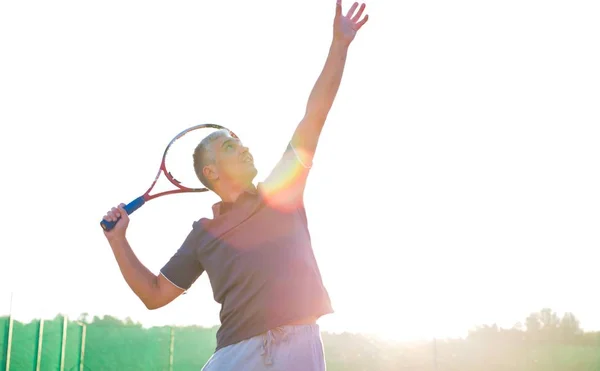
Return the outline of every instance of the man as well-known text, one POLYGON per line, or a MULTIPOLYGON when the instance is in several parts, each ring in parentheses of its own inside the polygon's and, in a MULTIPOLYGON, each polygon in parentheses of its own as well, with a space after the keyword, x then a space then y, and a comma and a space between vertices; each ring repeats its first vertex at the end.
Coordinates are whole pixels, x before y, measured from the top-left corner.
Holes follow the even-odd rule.
POLYGON ((340 85, 348 49, 357 32, 368 21, 368 15, 362 16, 366 5, 354 3, 346 15, 342 14, 341 0, 337 0, 333 29, 333 38, 325 65, 309 97, 304 117, 297 127, 281 159, 263 183, 252 185, 256 172, 252 156, 238 138, 233 137, 226 131, 218 131, 205 138, 198 146, 194 154, 195 171, 202 183, 219 195, 222 200, 213 206, 213 219, 203 218, 193 224, 193 228, 182 245, 157 275, 149 271, 136 257, 125 237, 129 219, 122 204, 105 215, 104 220, 115 221, 120 218, 114 229, 105 233, 126 282, 149 309, 159 308, 171 302, 188 289, 205 270, 208 275, 215 299, 221 306, 220 316, 221 324, 217 334, 217 349, 202 370, 208 371, 249 370, 325 370, 324 352, 317 320, 324 315, 333 312, 328 293, 324 287, 312 249, 303 200, 304 189, 320 134, 340 85))

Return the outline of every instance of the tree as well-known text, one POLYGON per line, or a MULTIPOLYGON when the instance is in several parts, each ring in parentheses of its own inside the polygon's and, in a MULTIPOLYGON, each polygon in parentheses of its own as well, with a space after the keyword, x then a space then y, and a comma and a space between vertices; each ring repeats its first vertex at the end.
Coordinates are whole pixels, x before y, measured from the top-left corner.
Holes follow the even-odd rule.
POLYGON ((520 322, 518 322, 513 325, 512 330, 519 331, 524 331, 524 327, 522 323, 520 322))
POLYGON ((539 318, 541 322, 543 329, 548 332, 551 332, 559 328, 560 322, 558 315, 549 308, 545 308, 540 311, 539 318))
POLYGON ((525 324, 527 332, 532 334, 536 334, 541 330, 542 326, 538 313, 531 313, 526 319, 525 324))
POLYGON ((493 343, 497 342, 501 340, 503 334, 495 322, 493 325, 482 325, 478 326, 474 329, 469 331, 468 336, 469 340, 478 342, 483 343, 493 343))
POLYGON ((580 327, 580 323, 572 312, 566 312, 563 316, 560 322, 560 329, 561 339, 566 342, 573 342, 577 336, 579 336, 582 332, 580 327))
POLYGON ((80 314, 78 318, 78 321, 81 322, 88 324, 90 323, 89 320, 89 313, 85 312, 81 314, 80 314))
POLYGON ((560 329, 559 331, 560 321, 558 315, 549 308, 545 308, 536 313, 531 313, 526 320, 526 326, 529 339, 534 339, 546 342, 557 340, 560 336, 560 329))

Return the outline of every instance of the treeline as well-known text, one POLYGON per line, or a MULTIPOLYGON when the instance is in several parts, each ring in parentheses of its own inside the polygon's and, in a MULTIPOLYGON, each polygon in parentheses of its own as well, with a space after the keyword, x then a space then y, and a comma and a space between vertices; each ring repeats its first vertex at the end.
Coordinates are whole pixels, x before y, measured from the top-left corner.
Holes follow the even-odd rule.
POLYGON ((519 322, 509 329, 505 329, 499 328, 496 324, 480 326, 469 332, 467 339, 471 341, 477 341, 483 343, 492 343, 505 342, 513 344, 531 343, 541 345, 548 344, 592 346, 600 346, 600 332, 584 332, 581 327, 580 322, 573 313, 567 312, 561 317, 549 308, 545 308, 538 312, 532 313, 527 317, 524 322, 519 322))
MULTIPOLYGON (((360 334, 323 334, 327 360, 328 371, 346 370, 351 371, 365 370, 373 371, 412 370, 416 371, 443 370, 477 371, 486 370, 537 371, 554 370, 584 371, 600 370, 600 332, 584 332, 574 314, 568 313, 560 317, 549 308, 526 316, 524 321, 506 329, 493 324, 474 328, 465 339, 439 339, 417 344, 396 344, 360 334)), ((145 328, 130 319, 120 320, 111 316, 89 318, 84 314, 76 321, 68 321, 64 358, 65 370, 79 370, 82 323, 86 325, 84 363, 84 370, 168 370, 171 354, 171 335, 173 335, 173 371, 200 370, 214 350, 217 327, 205 328, 197 326, 145 328)), ((14 321, 10 370, 36 370, 40 321, 26 323, 14 321)), ((59 315, 53 319, 44 321, 41 355, 40 360, 41 370, 57 370, 61 360, 61 344, 63 329, 63 317, 59 315)), ((3 371, 6 361, 8 318, 1 317, 0 330, 4 329, 0 342, 3 371)))

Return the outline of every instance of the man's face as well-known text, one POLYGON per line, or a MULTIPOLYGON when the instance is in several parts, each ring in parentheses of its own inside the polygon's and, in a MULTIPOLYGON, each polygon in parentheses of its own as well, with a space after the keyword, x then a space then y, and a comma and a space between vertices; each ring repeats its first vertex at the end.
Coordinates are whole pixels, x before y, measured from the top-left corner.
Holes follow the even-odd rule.
POLYGON ((240 140, 229 135, 230 134, 226 134, 213 141, 210 145, 215 158, 215 163, 213 167, 214 174, 217 175, 220 182, 224 182, 228 184, 233 183, 240 185, 244 185, 252 182, 257 173, 252 156, 247 148, 243 146, 240 140))

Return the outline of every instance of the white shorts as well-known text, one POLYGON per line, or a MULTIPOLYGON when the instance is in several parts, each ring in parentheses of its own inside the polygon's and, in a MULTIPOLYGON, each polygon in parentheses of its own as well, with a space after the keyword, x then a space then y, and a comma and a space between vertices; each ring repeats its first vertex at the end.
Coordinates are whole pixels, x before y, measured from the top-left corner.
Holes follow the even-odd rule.
POLYGON ((322 339, 318 324, 300 325, 278 327, 263 334, 222 348, 213 354, 201 371, 296 371, 325 371, 326 369, 322 339))

